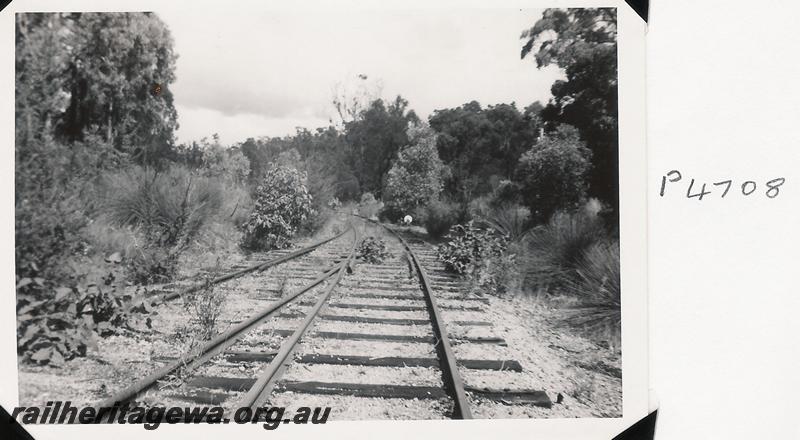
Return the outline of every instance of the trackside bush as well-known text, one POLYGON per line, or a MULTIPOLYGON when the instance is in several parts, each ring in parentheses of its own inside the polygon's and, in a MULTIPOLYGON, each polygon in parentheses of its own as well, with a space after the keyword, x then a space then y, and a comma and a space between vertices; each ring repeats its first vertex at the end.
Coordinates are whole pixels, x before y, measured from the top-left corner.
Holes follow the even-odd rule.
POLYGON ((473 290, 482 289, 494 293, 500 290, 502 270, 510 263, 505 257, 505 252, 508 246, 508 238, 495 230, 481 228, 471 221, 466 224, 453 226, 446 237, 448 241, 438 247, 438 257, 447 270, 466 277, 470 282, 473 290))
POLYGON ((247 223, 244 226, 244 234, 241 244, 243 248, 253 250, 266 250, 276 248, 285 248, 291 244, 291 240, 308 219, 315 214, 312 205, 312 198, 306 186, 306 175, 293 168, 277 166, 267 171, 261 183, 256 190, 256 201, 247 223))
POLYGON ((482 261, 493 256, 498 256, 503 253, 507 245, 507 238, 495 231, 478 227, 471 221, 466 224, 453 226, 446 237, 447 242, 438 247, 438 259, 444 263, 446 270, 462 275, 473 273, 482 261))
MULTIPOLYGON (((520 157, 516 172, 516 179, 519 183, 519 193, 524 205, 530 209, 532 220, 536 223, 544 223, 558 210, 576 208, 585 195, 586 183, 586 175, 590 168, 591 152, 580 139, 576 129, 570 126, 561 125, 556 132, 543 138, 520 157)), ((503 190, 505 192, 512 192, 510 187, 503 190)), ((501 199, 510 194, 504 194, 501 199)))
POLYGON ((393 256, 387 251, 385 241, 382 239, 371 236, 364 239, 360 244, 357 250, 357 256, 367 263, 374 264, 381 264, 387 258, 393 256))
POLYGON ((619 347, 621 318, 619 241, 604 241, 593 244, 585 251, 581 260, 576 266, 576 278, 567 284, 568 291, 578 299, 578 305, 569 313, 568 321, 589 336, 595 338, 604 338, 613 347, 619 347))
POLYGON ((126 171, 106 175, 101 184, 101 197, 104 201, 104 212, 112 225, 128 227, 135 231, 136 241, 135 250, 126 254, 126 264, 130 281, 138 283, 168 282, 175 274, 179 257, 188 247, 190 243, 203 229, 211 218, 218 214, 222 205, 222 190, 218 180, 197 176, 185 168, 176 166, 164 171, 134 167, 126 171))
POLYGON ((461 212, 459 206, 455 203, 439 200, 435 200, 428 205, 426 214, 424 217, 424 225, 429 235, 435 238, 439 238, 449 231, 452 226, 458 222, 461 212))
POLYGON ((144 327, 150 327, 150 318, 140 314, 150 312, 152 308, 151 300, 147 298, 143 290, 137 289, 132 293, 127 293, 119 286, 116 271, 112 271, 95 281, 84 280, 70 287, 56 285, 41 278, 20 278, 17 282, 17 312, 18 352, 23 360, 41 364, 61 365, 64 361, 77 356, 84 356, 90 347, 95 347, 97 338, 111 335, 123 328, 140 330, 144 327))
POLYGON ((596 216, 582 212, 571 213, 559 212, 552 216, 548 223, 534 228, 524 240, 520 260, 525 280, 525 285, 532 290, 542 289, 549 290, 562 286, 576 277, 576 271, 583 262, 586 250, 605 237, 605 232, 600 219, 596 216))

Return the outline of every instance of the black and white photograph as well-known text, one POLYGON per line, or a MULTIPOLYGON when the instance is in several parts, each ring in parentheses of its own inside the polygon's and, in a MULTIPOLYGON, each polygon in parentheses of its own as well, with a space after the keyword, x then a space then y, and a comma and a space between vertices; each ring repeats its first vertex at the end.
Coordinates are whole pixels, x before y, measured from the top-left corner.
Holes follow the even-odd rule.
MULTIPOLYGON (((13 417, 27 424, 80 424, 87 407, 93 422, 157 425, 195 419, 203 423, 251 422, 272 430, 284 424, 324 424, 338 421, 480 419, 622 419, 628 371, 646 371, 646 351, 622 333, 647 327, 641 312, 623 313, 625 303, 643 304, 645 283, 626 283, 625 242, 639 240, 639 229, 628 228, 620 201, 643 188, 619 183, 626 169, 645 170, 643 162, 625 169, 621 151, 645 151, 641 142, 620 147, 623 130, 620 67, 626 61, 618 43, 618 7, 554 7, 539 1, 528 7, 438 8, 232 9, 176 8, 112 11, 16 12, 14 50, 14 251, 18 409, 13 417)), ((639 415, 639 407, 627 406, 625 416, 639 415)))

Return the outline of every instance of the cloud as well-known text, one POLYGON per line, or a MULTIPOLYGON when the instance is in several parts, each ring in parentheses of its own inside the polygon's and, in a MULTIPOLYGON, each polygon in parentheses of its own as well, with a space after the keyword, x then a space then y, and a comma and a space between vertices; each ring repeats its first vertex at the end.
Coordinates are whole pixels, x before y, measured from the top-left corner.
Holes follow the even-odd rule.
POLYGON ((229 145, 243 141, 250 137, 257 138, 263 136, 281 136, 293 134, 297 127, 314 127, 327 126, 328 120, 312 116, 300 117, 268 117, 263 115, 250 113, 240 113, 233 115, 227 115, 215 109, 196 107, 185 107, 181 105, 176 105, 179 117, 179 128, 176 134, 178 143, 186 143, 210 136, 217 132, 223 145, 229 145))
POLYGON ((409 101, 411 108, 424 118, 437 109, 457 106, 475 100, 485 105, 515 101, 520 109, 536 100, 548 101, 552 83, 564 75, 556 68, 537 69, 531 59, 520 60, 520 31, 530 27, 541 15, 541 11, 505 8, 480 10, 463 9, 334 11, 260 11, 211 13, 206 10, 171 10, 158 13, 172 31, 178 58, 176 71, 177 81, 172 85, 181 125, 180 138, 189 139, 215 132, 228 133, 238 141, 254 135, 280 136, 293 132, 295 124, 313 128, 326 125, 334 112, 331 103, 334 84, 365 74, 383 83, 383 97, 390 99, 399 94, 409 101))

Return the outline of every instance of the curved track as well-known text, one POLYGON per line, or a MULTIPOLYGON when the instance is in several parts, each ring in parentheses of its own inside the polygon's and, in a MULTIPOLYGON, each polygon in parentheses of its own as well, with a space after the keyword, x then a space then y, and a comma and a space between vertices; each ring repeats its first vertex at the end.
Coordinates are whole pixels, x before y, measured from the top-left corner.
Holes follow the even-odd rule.
MULTIPOLYGON (((465 297, 453 276, 441 273, 429 274, 424 266, 436 257, 419 243, 413 245, 397 231, 372 221, 365 222, 315 246, 320 246, 349 232, 353 234, 351 245, 335 241, 332 249, 324 248, 335 263, 320 276, 318 267, 297 273, 307 275, 316 268, 313 280, 214 338, 194 353, 189 353, 103 401, 97 406, 110 406, 146 397, 161 404, 188 402, 229 408, 271 406, 297 407, 326 406, 334 407, 334 418, 355 419, 389 418, 393 419, 472 418, 470 405, 485 400, 521 402, 541 406, 550 405, 547 395, 465 387, 461 372, 471 370, 522 371, 518 361, 510 360, 455 359, 453 344, 506 344, 502 338, 460 336, 451 340, 442 313, 480 312, 484 310, 486 298, 465 297), (367 234, 384 236, 390 255, 380 264, 368 264, 355 257, 360 237, 367 234), (289 310, 290 302, 302 309, 289 310)), ((456 326, 486 326, 491 324, 478 321, 449 321, 456 326)))

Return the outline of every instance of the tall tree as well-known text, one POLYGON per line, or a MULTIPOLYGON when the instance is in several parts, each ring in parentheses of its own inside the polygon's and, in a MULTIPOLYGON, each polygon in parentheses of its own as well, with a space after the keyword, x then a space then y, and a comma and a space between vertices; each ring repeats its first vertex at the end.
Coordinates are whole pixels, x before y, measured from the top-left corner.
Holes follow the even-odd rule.
MULTIPOLYGON (((483 108, 476 100, 456 108, 436 110, 429 120, 431 126, 439 133, 437 147, 441 158, 450 168, 452 172, 446 188, 451 195, 466 201, 476 195, 486 194, 492 190, 493 182, 511 178, 518 160, 522 153, 535 143, 540 123, 538 114, 529 112, 520 113, 515 104, 500 104, 483 108)), ((536 108, 534 104, 528 108, 536 108)))
POLYGON ((398 95, 395 100, 386 105, 382 99, 374 100, 369 108, 361 113, 359 118, 346 124, 345 128, 347 144, 346 160, 358 181, 361 192, 371 192, 379 197, 381 193, 384 179, 392 161, 401 147, 408 144, 408 138, 406 132, 409 123, 415 123, 420 121, 413 111, 408 109, 408 102, 398 95))
POLYGON ((57 125, 58 133, 69 141, 80 140, 89 134, 99 135, 119 149, 129 153, 140 161, 152 162, 162 155, 174 144, 173 135, 177 125, 177 114, 169 86, 175 79, 175 59, 172 37, 165 24, 153 13, 81 13, 69 15, 65 31, 69 36, 68 59, 65 72, 65 88, 70 97, 69 104, 57 125))
POLYGON ((413 213, 417 208, 428 205, 432 201, 438 198, 443 188, 444 165, 439 157, 436 145, 436 134, 429 126, 421 124, 414 124, 409 127, 408 134, 410 145, 406 146, 401 150, 388 173, 384 190, 383 199, 387 206, 398 212, 407 213, 413 213))
POLYGON ((554 64, 564 69, 567 79, 556 81, 551 88, 553 97, 541 114, 552 130, 559 122, 569 124, 577 128, 593 154, 592 168, 589 172, 589 194, 609 204, 615 214, 618 210, 618 99, 617 60, 617 17, 615 8, 577 8, 573 9, 547 9, 533 27, 523 32, 521 38, 524 42, 521 53, 522 59, 530 55, 534 57, 539 68, 554 64))

